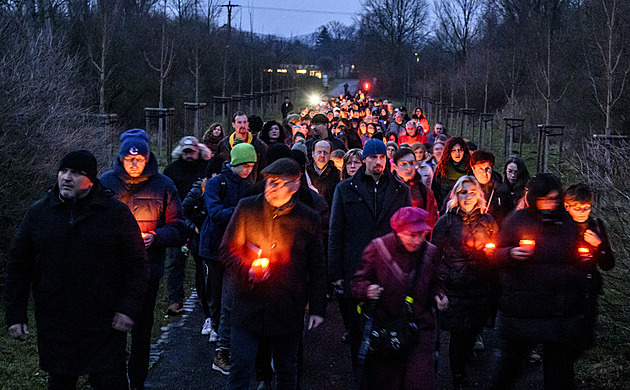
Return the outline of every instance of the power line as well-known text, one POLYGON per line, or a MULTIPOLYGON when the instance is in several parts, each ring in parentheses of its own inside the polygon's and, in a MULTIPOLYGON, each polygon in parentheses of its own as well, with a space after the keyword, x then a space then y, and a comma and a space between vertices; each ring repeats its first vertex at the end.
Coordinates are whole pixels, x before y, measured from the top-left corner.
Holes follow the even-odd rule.
POLYGON ((247 8, 260 10, 281 11, 289 12, 310 13, 324 14, 335 15, 351 15, 353 16, 359 13, 342 12, 338 11, 314 10, 309 10, 293 8, 287 8, 267 7, 253 6, 247 5, 243 5, 242 8, 247 8))

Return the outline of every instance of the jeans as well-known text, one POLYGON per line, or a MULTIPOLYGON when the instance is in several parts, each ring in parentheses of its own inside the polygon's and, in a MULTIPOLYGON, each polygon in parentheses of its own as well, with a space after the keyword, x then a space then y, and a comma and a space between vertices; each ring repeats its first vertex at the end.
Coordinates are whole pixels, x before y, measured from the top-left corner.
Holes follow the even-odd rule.
POLYGON ((231 313, 234 297, 234 290, 236 287, 233 277, 229 272, 225 272, 223 278, 219 327, 217 347, 221 347, 230 348, 231 318, 231 313))
MULTIPOLYGON (((250 386, 250 381, 254 370, 259 343, 264 338, 251 335, 232 327, 231 334, 231 368, 226 387, 227 390, 236 389, 248 390, 250 386)), ((295 390, 297 387, 297 364, 298 348, 301 337, 301 333, 296 335, 279 338, 270 339, 274 371, 274 376, 277 390, 295 390)))
POLYGON ((206 280, 209 311, 215 331, 217 331, 220 323, 222 310, 222 297, 224 273, 225 273, 223 264, 215 259, 208 259, 204 258, 204 261, 207 266, 208 271, 206 280))
POLYGON ((167 291, 170 304, 171 303, 183 303, 185 299, 184 287, 183 287, 185 275, 185 268, 187 255, 182 252, 180 247, 174 247, 170 248, 167 248, 168 258, 168 262, 165 269, 167 276, 167 291))
POLYGON ((149 280, 146 298, 143 306, 141 316, 133 328, 131 334, 131 351, 128 364, 128 373, 130 384, 134 387, 138 387, 143 388, 145 382, 148 374, 151 340, 151 332, 153 325, 155 304, 160 282, 160 277, 154 277, 149 280))

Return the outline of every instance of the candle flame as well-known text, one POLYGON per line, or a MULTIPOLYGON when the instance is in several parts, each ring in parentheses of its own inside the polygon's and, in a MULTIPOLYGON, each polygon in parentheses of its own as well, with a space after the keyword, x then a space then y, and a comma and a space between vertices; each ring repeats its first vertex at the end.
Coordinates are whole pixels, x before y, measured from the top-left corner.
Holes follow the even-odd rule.
POLYGON ((519 243, 520 246, 533 245, 535 245, 535 241, 533 240, 520 240, 519 243))
POLYGON ((495 249, 496 247, 497 246, 493 243, 487 243, 485 246, 486 249, 495 249))
POLYGON ((590 252, 590 250, 588 248, 584 247, 579 247, 578 249, 578 253, 581 255, 589 254, 590 252))

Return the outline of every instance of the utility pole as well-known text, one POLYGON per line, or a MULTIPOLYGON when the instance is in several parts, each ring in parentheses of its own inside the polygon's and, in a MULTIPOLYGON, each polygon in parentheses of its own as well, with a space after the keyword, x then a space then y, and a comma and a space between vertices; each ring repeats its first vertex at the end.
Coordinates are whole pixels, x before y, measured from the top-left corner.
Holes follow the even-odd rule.
POLYGON ((227 3, 229 4, 220 5, 223 7, 226 7, 228 11, 228 40, 231 40, 231 25, 232 13, 232 9, 236 7, 240 7, 240 5, 233 4, 232 5, 231 0, 227 3))

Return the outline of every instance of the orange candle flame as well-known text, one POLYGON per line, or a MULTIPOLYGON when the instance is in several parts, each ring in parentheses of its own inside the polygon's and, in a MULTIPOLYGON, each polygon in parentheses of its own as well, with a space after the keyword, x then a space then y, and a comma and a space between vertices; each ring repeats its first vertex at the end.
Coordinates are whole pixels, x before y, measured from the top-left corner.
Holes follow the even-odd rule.
POLYGON ((579 247, 578 249, 578 253, 582 256, 588 255, 590 254, 590 250, 586 247, 579 247))

